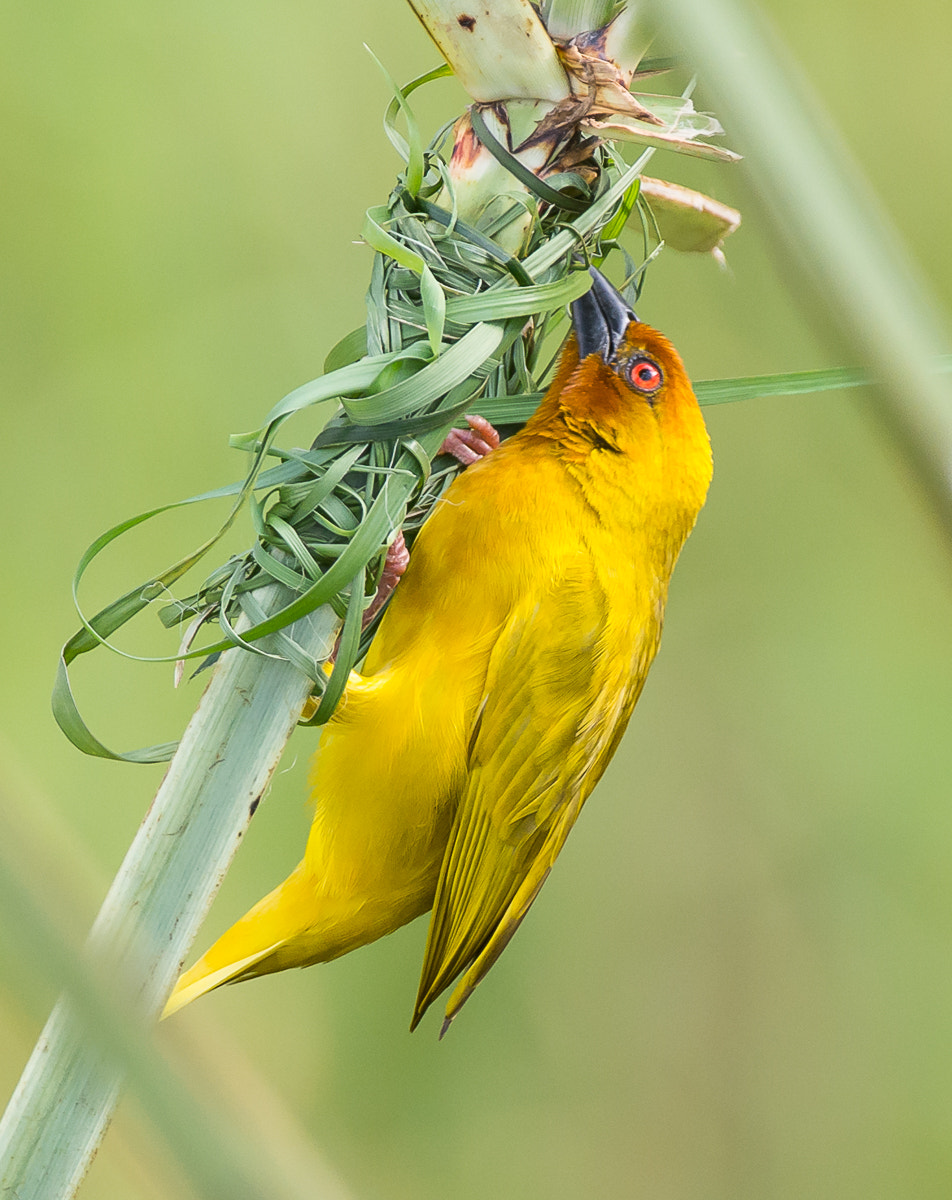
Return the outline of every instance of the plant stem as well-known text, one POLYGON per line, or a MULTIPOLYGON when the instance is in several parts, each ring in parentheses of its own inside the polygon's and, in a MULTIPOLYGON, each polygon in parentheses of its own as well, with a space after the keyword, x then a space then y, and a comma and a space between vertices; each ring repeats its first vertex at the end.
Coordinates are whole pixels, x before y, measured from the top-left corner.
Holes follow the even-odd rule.
POLYGON ((803 294, 804 283, 854 353, 865 361, 876 384, 870 395, 875 408, 948 531, 952 531, 952 387, 933 365, 948 348, 948 330, 941 325, 937 307, 861 174, 852 166, 848 152, 826 132, 827 119, 779 53, 762 21, 738 0, 654 0, 657 13, 697 67, 746 157, 744 167, 783 257, 785 273, 802 286, 791 286, 791 295, 803 294), (901 371, 897 369, 897 349, 901 354, 901 371))
MULTIPOLYGON (((106 897, 88 944, 92 972, 123 989, 132 1014, 145 1019, 156 1018, 270 778, 310 691, 310 682, 286 661, 232 649, 223 656, 154 801, 106 897)), ((116 1103, 123 1071, 117 1060, 95 1043, 68 1003, 60 1002, 46 1026, 0 1125, 0 1192, 25 1200, 64 1200, 75 1192, 100 1142, 116 1103)), ((332 612, 322 610, 294 624, 290 635, 317 660, 326 657, 337 627, 332 612)), ((269 612, 281 607, 283 591, 275 585, 265 590, 259 600, 269 612)))

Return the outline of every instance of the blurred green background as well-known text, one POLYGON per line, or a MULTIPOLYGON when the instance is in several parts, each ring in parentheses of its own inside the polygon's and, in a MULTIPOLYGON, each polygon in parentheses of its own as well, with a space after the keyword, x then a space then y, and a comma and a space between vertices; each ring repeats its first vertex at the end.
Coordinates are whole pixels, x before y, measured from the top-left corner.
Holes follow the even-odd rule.
MULTIPOLYGON (((274 1092, 245 1099, 285 1111, 311 1135, 354 1199, 595 1197, 664 1200, 948 1196, 952 1187, 952 555, 904 464, 856 392, 766 400, 707 410, 717 466, 712 494, 674 579, 664 646, 629 733, 525 926, 442 1045, 435 1014, 414 1037, 406 1032, 426 933, 423 921, 338 963, 220 991, 180 1017, 180 1035, 214 1048, 235 1079, 256 1068, 274 1092)), ((0 785, 6 803, 54 823, 73 870, 37 874, 37 886, 76 936, 88 925, 162 772, 83 758, 61 737, 48 712, 56 651, 75 626, 68 581, 86 544, 123 517, 237 477, 244 467, 226 434, 254 427, 279 396, 319 373, 326 350, 360 321, 371 253, 356 241, 364 208, 385 198, 398 164, 379 128, 387 87, 360 44, 365 40, 401 80, 438 61, 410 10, 394 0, 356 5, 91 3, 14 5, 0 9, 0 139, 3 145, 0 365, 6 449, 0 785)), ((951 302, 951 6, 926 0, 897 11, 883 0, 761 0, 767 13, 872 181, 942 306, 951 302)), ((758 223, 743 171, 657 155, 651 173, 693 184, 745 210, 747 220, 726 247, 731 269, 669 253, 651 270, 640 313, 676 341, 695 379, 810 368, 844 361, 789 288, 758 223)), ((297 733, 200 939, 203 946, 298 861, 308 823, 303 783, 314 732, 297 733)), ((172 695, 170 669, 94 657, 77 664, 76 687, 95 732, 116 749, 174 737, 197 699, 199 683, 172 695)), ((88 1200, 189 1197, 189 1183, 128 1100, 81 1193, 88 1200)), ((193 544, 213 517, 171 516, 95 567, 86 593, 90 610, 193 544)), ((54 996, 37 971, 32 987, 10 959, 0 965, 0 1096, 12 1089, 54 996)), ((458 112, 462 93, 446 82, 417 95, 426 131, 458 112)), ((146 626, 121 644, 163 653, 163 642, 146 626)))

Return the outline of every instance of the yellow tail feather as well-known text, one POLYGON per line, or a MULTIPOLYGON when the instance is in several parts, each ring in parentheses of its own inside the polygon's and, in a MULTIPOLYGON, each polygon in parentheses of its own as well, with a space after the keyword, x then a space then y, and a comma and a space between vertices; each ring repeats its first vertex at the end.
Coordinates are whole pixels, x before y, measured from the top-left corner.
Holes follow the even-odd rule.
MULTIPOLYGON (((221 936, 203 956, 179 978, 162 1014, 163 1019, 207 992, 224 984, 282 969, 299 961, 302 955, 299 949, 294 962, 289 962, 287 951, 290 944, 306 939, 314 922, 317 897, 314 879, 305 874, 303 862, 286 880, 265 897, 221 936)), ((310 961, 320 961, 319 951, 310 961)))
POLYGON ((159 1019, 164 1019, 199 997, 223 984, 234 981, 243 976, 246 970, 259 962, 280 946, 278 943, 243 959, 225 966, 216 971, 202 971, 205 965, 204 958, 180 977, 159 1019))
POLYGON ((221 936, 205 954, 180 977, 163 1011, 162 1019, 219 986, 294 967, 302 967, 331 960, 391 932, 431 908, 434 884, 426 879, 415 879, 401 889, 372 896, 356 894, 329 894, 325 881, 315 878, 302 862, 291 875, 221 936))

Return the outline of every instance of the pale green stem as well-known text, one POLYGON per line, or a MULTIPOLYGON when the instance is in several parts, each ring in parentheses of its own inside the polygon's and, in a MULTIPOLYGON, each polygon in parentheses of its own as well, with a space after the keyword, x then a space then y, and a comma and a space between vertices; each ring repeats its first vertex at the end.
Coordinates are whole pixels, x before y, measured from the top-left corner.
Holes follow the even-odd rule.
POLYGON ((878 383, 871 394, 879 415, 894 436, 947 527, 952 527, 952 389, 947 378, 936 374, 932 364, 949 346, 948 330, 937 315, 938 307, 912 265, 891 224, 809 94, 754 12, 738 0, 653 0, 656 11, 699 71, 733 140, 746 155, 745 167, 777 244, 784 252, 784 266, 792 297, 803 296, 805 283, 815 299, 825 301, 825 317, 865 362, 878 383), (901 371, 897 371, 897 347, 901 354, 901 371))
POLYGON ((581 32, 598 29, 611 19, 615 7, 611 0, 550 0, 541 7, 542 17, 551 36, 566 41, 581 32))
MULTIPOLYGON (((177 1037, 167 1038, 166 1053, 160 1054, 146 1034, 146 1024, 131 1017, 123 986, 100 970, 93 969, 63 930, 62 905, 74 903, 83 890, 63 885, 76 868, 66 856, 74 851, 50 816, 45 819, 41 798, 20 792, 15 801, 0 794, 0 910, 4 914, 0 942, 13 991, 27 1004, 47 995, 50 986, 65 989, 70 997, 58 1005, 48 1045, 72 1040, 77 1050, 71 1061, 85 1063, 83 1071, 110 1070, 109 1061, 120 1061, 145 1113, 174 1152, 177 1163, 194 1184, 197 1193, 206 1198, 270 1200, 344 1200, 345 1192, 305 1137, 286 1116, 266 1084, 241 1059, 241 1051, 228 1046, 228 1083, 235 1072, 254 1096, 253 1114, 242 1113, 232 1095, 213 1094, 193 1077, 197 1054, 212 1075, 216 1068, 206 1042, 181 1044, 177 1037)), ((54 1153, 46 1163, 50 1195, 68 1194, 72 1182, 58 1177, 59 1161, 54 1153)), ((43 1085, 54 1105, 58 1097, 52 1077, 43 1085)), ((22 1183, 13 1194, 25 1194, 22 1183)))
POLYGON ((529 0, 494 0, 491 12, 485 4, 472 6, 471 13, 456 0, 407 0, 470 97, 477 102, 486 103, 520 98, 554 103, 570 95, 568 83, 549 36, 529 0))
MULTIPOLYGON (((169 770, 109 892, 90 937, 90 969, 123 990, 129 1011, 141 1019, 156 1018, 296 723, 311 685, 304 675, 284 661, 232 649, 220 662, 169 770)), ((40 1039, 0 1125, 0 1192, 24 1200, 63 1200, 74 1193, 101 1139, 115 1105, 123 1072, 117 1059, 94 1041, 69 1004, 60 1002, 40 1039)), ((297 622, 290 634, 315 659, 326 657, 337 623, 328 609, 297 622)), ((280 588, 271 587, 262 605, 273 610, 280 605, 280 588)))

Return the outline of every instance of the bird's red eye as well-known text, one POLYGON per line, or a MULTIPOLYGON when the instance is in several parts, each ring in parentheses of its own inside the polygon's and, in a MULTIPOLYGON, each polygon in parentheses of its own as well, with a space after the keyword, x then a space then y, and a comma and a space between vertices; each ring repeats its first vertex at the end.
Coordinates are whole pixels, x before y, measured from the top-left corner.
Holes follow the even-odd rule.
POLYGON ((647 395, 655 393, 661 386, 663 382, 663 375, 661 370, 654 361, 646 357, 637 357, 628 364, 626 373, 631 386, 637 391, 647 395))

